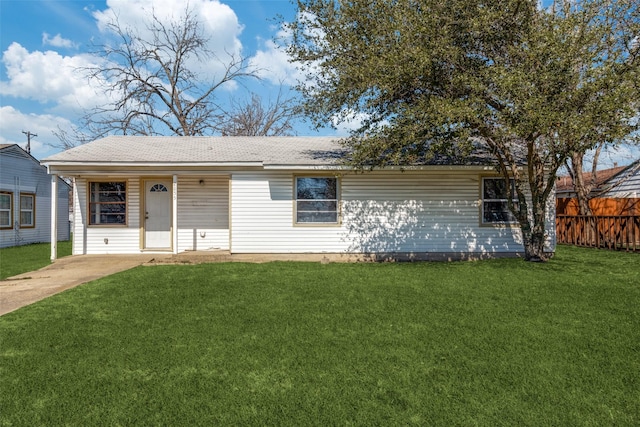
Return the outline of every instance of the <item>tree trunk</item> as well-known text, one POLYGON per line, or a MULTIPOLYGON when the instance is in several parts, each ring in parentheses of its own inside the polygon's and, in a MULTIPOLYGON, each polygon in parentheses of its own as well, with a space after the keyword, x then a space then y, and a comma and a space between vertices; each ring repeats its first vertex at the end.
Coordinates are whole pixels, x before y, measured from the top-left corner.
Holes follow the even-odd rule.
POLYGON ((546 238, 545 237, 545 208, 534 210, 533 225, 527 215, 518 215, 521 229, 526 261, 535 262, 543 262, 549 260, 549 255, 544 251, 546 238))
MULTIPOLYGON (((583 172, 584 152, 575 152, 571 154, 572 170, 572 177, 574 189, 578 203, 579 215, 591 217, 593 213, 590 207, 591 192, 595 185, 597 179, 596 174, 597 156, 594 162, 594 166, 588 179, 585 180, 583 172)), ((598 240, 597 235, 598 231, 595 221, 588 220, 584 222, 585 226, 584 234, 586 243, 592 246, 596 245, 598 240)), ((599 150, 596 150, 596 156, 599 155, 599 150)))
POLYGON ((545 244, 545 235, 544 228, 537 225, 535 225, 526 229, 522 226, 523 240, 523 244, 525 251, 525 260, 532 262, 543 262, 548 260, 549 256, 544 252, 545 244))
POLYGON ((572 171, 573 175, 572 177, 574 189, 578 201, 579 215, 585 216, 588 215, 592 215, 589 203, 589 196, 593 187, 593 183, 594 179, 593 174, 589 182, 585 182, 583 171, 583 163, 584 153, 574 152, 571 157, 572 165, 572 171))

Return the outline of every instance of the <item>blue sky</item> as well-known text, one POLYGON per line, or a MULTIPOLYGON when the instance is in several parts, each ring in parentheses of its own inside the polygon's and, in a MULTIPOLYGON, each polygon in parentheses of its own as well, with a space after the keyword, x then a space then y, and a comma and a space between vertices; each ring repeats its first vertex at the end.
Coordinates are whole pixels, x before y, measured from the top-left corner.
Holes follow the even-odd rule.
MULTIPOLYGON (((38 135, 32 141, 32 153, 38 160, 59 151, 48 144, 59 142, 52 132, 59 128, 68 129, 81 116, 84 108, 90 107, 100 100, 76 70, 91 61, 88 55, 92 41, 99 42, 104 36, 99 27, 103 17, 113 10, 125 22, 137 23, 141 10, 156 9, 179 16, 187 2, 175 0, 0 0, 0 46, 3 61, 0 65, 0 143, 17 143, 25 147, 27 137, 21 131, 29 131, 38 135)), ((280 81, 291 84, 295 81, 296 70, 288 64, 283 53, 276 49, 272 39, 279 34, 278 16, 291 21, 295 16, 295 6, 288 0, 189 0, 189 6, 211 22, 204 31, 211 31, 212 50, 220 52, 224 50, 238 52, 249 58, 256 67, 261 69, 261 81, 248 82, 248 87, 227 87, 217 95, 223 100, 248 100, 250 91, 257 92, 265 99, 275 99, 280 88, 280 81)), ((296 130, 299 135, 317 134, 304 123, 298 123, 296 130)), ((334 131, 326 130, 323 134, 330 134, 334 131)))
MULTIPOLYGON (((27 137, 21 132, 29 131, 38 135, 32 142, 32 154, 39 160, 60 150, 48 145, 59 142, 53 133, 59 128, 70 129, 85 109, 96 105, 101 99, 76 70, 92 61, 88 51, 92 41, 99 42, 104 36, 99 24, 112 12, 117 13, 122 21, 139 25, 141 11, 152 8, 179 16, 187 0, 0 0, 0 47, 2 54, 0 66, 0 143, 17 143, 24 147, 27 137)), ((190 7, 208 20, 214 51, 236 51, 249 58, 261 71, 261 81, 250 83, 248 88, 230 86, 219 93, 221 99, 247 100, 250 91, 257 92, 266 100, 277 96, 281 80, 288 84, 295 82, 297 70, 287 62, 285 54, 274 47, 273 38, 282 34, 276 19, 280 14, 286 22, 295 19, 295 7, 290 0, 189 0, 190 7)), ((636 148, 624 147, 617 152, 605 154, 600 160, 601 168, 611 167, 615 163, 625 165, 640 157, 640 151, 636 148)), ((295 129, 300 136, 318 134, 302 121, 295 129)), ((346 125, 337 130, 323 130, 322 134, 346 135, 348 130, 346 125)))

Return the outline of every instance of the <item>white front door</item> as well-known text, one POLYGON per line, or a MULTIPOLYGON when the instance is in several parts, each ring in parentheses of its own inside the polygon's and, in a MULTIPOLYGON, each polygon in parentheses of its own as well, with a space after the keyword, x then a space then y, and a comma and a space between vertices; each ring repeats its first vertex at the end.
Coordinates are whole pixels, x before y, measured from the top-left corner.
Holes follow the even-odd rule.
POLYGON ((171 181, 153 180, 145 181, 145 200, 144 204, 145 208, 144 225, 144 247, 147 249, 171 249, 171 230, 172 220, 171 216, 172 210, 171 181))

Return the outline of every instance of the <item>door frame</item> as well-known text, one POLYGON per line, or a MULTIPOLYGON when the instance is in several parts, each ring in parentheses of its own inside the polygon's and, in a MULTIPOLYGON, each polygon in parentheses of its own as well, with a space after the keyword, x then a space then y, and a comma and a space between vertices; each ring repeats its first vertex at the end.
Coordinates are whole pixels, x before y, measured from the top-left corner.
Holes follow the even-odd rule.
POLYGON ((156 176, 141 178, 140 193, 140 249, 143 251, 152 251, 173 252, 175 243, 173 226, 174 222, 173 214, 173 207, 171 207, 169 230, 169 247, 153 248, 147 247, 146 240, 146 222, 147 184, 150 182, 161 182, 166 185, 169 193, 169 199, 172 206, 174 197, 173 190, 173 180, 171 176, 156 176))

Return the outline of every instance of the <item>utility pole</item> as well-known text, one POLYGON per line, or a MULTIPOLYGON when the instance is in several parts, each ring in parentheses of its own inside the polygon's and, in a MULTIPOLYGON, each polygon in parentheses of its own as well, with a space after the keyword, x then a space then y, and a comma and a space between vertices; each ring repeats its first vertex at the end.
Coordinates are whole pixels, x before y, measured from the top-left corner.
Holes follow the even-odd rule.
POLYGON ((22 131, 23 134, 27 135, 27 143, 26 150, 30 155, 31 141, 31 136, 36 137, 39 135, 35 134, 34 134, 29 131, 22 131))

